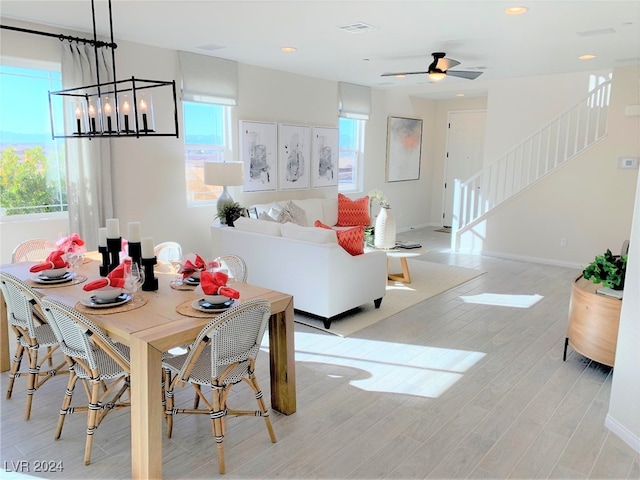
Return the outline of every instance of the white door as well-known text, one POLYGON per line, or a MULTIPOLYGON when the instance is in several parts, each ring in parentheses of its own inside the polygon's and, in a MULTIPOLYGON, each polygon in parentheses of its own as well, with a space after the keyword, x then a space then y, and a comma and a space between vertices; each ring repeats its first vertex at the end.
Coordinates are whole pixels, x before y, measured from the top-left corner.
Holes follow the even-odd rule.
POLYGON ((458 179, 462 181, 466 180, 482 169, 485 137, 486 111, 449 112, 449 118, 445 164, 445 169, 443 211, 443 226, 451 226, 453 211, 454 180, 458 179))

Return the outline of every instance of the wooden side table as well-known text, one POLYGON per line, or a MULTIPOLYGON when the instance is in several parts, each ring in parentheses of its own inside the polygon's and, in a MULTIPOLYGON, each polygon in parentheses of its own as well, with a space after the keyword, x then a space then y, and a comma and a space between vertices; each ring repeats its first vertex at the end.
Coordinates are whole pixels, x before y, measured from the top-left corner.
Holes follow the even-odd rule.
POLYGON ((403 249, 399 248, 387 250, 383 250, 387 255, 387 266, 390 258, 397 258, 400 260, 401 272, 397 273, 387 273, 388 279, 399 282, 409 284, 411 283, 411 278, 409 268, 407 262, 407 258, 411 257, 415 257, 426 253, 426 251, 422 246, 421 248, 409 249, 403 249))
POLYGON ((565 342, 563 360, 566 360, 567 349, 568 345, 577 352, 586 357, 608 366, 614 366, 620 314, 621 310, 621 300, 596 293, 601 284, 595 284, 580 275, 573 283, 571 295, 568 319, 568 328, 565 342))

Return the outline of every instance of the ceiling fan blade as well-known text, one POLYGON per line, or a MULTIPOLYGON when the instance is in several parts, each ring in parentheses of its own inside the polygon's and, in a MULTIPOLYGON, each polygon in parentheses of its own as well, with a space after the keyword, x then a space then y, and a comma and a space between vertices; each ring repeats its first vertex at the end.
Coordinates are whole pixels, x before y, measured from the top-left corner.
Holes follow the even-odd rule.
POLYGON ((442 58, 438 59, 437 64, 435 68, 445 71, 460 64, 460 62, 452 59, 446 58, 442 58))
POLYGON ((403 72, 391 73, 387 73, 381 74, 382 77, 391 76, 399 76, 410 75, 423 74, 427 74, 430 72, 426 71, 422 71, 424 72, 403 72))
POLYGON ((450 70, 445 72, 447 76, 451 76, 468 79, 472 80, 475 79, 483 73, 483 72, 461 71, 450 71, 450 70))

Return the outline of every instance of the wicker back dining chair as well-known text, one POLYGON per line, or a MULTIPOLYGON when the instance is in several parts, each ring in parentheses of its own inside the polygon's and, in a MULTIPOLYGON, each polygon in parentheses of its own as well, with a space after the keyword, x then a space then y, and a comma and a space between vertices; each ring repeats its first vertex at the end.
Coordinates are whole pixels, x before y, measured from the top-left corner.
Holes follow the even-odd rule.
POLYGON ((225 431, 225 417, 245 415, 263 417, 271 440, 275 443, 276 439, 260 388, 254 372, 255 362, 270 314, 270 305, 267 300, 255 299, 243 303, 224 312, 203 328, 187 353, 163 360, 167 406, 165 413, 168 439, 172 436, 173 416, 177 414, 204 414, 210 417, 217 448, 220 473, 225 473, 225 465, 223 443, 225 431), (233 385, 243 381, 253 390, 258 406, 258 411, 230 409, 227 405, 228 394, 233 385), (174 388, 190 383, 204 405, 202 409, 180 409, 174 407, 174 388), (202 390, 202 386, 210 387, 213 396, 210 401, 202 390))
POLYGON ((240 257, 236 255, 229 254, 227 255, 223 255, 217 258, 222 264, 222 268, 227 268, 229 272, 229 277, 231 277, 236 281, 245 282, 247 278, 247 267, 245 261, 240 257))
POLYGON ((12 253, 12 258, 11 262, 14 263, 28 261, 41 261, 46 259, 51 252, 57 249, 56 244, 44 239, 32 239, 21 243, 15 247, 12 253))
POLYGON ((87 424, 84 461, 85 465, 90 464, 94 432, 110 411, 130 406, 130 402, 120 401, 123 394, 128 391, 130 370, 129 347, 113 341, 104 331, 75 309, 53 299, 46 297, 42 299, 42 306, 61 348, 69 361, 70 376, 58 419, 55 441, 60 438, 66 415, 87 411, 87 424), (78 378, 84 382, 89 404, 82 406, 71 407, 74 390, 78 378))
POLYGON ((15 379, 23 375, 27 375, 27 395, 25 411, 25 420, 29 420, 34 394, 41 385, 58 373, 69 373, 66 367, 67 363, 64 358, 57 366, 53 367, 53 354, 58 348, 58 342, 49 324, 44 321, 40 297, 36 291, 23 281, 5 272, 0 272, 0 286, 6 306, 7 318, 9 324, 16 337, 16 346, 10 372, 6 398, 10 399, 13 391, 15 379), (20 372, 24 352, 27 356, 28 370, 20 372), (41 348, 46 348, 46 354, 39 358, 39 352, 41 348), (49 363, 50 369, 45 371, 41 368, 45 362, 49 363), (40 314, 36 315, 37 310, 40 314))

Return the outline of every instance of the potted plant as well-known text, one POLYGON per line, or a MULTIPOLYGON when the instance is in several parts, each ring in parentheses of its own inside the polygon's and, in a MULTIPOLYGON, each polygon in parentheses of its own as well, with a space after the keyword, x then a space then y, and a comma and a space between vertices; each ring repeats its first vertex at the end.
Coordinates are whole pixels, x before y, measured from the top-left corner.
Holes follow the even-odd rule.
POLYGON ((214 218, 220 218, 221 222, 228 226, 233 227, 234 225, 234 221, 238 219, 242 215, 244 210, 239 203, 235 202, 229 202, 223 204, 218 210, 217 216, 214 218))
POLYGON ((593 262, 586 267, 583 271, 583 277, 596 283, 601 283, 606 287, 616 290, 623 290, 624 286, 627 262, 627 255, 614 256, 608 248, 603 255, 596 256, 593 262))

